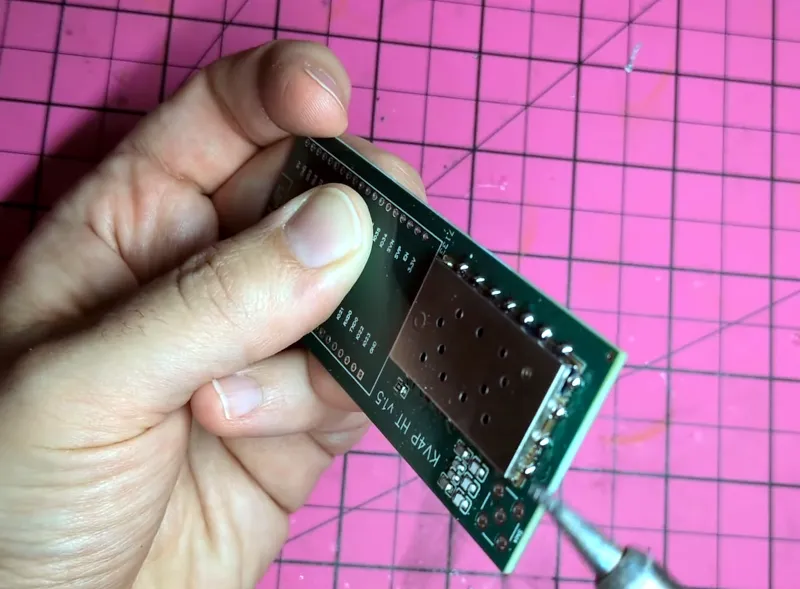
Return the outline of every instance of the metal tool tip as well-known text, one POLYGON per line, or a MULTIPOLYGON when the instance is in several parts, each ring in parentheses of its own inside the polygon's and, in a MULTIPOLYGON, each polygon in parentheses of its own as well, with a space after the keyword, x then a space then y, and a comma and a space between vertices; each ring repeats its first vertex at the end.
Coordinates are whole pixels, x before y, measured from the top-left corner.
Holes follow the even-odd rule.
POLYGON ((546 488, 540 485, 531 485, 529 494, 532 499, 548 510, 552 509, 557 503, 556 499, 550 494, 546 488))
POLYGON ((541 497, 547 493, 546 489, 540 485, 532 484, 529 491, 531 498, 536 501, 539 501, 541 497))
POLYGON ((587 521, 550 494, 546 489, 538 485, 531 485, 528 495, 546 510, 558 526, 568 537, 596 574, 601 575, 608 574, 620 562, 622 555, 622 550, 605 537, 587 521))

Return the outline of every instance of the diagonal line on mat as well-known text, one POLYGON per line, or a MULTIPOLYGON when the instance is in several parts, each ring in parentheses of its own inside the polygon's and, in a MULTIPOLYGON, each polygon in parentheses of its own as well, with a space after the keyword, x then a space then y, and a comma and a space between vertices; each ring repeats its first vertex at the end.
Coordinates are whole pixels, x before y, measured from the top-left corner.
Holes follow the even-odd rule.
MULTIPOLYGON (((185 82, 206 58, 218 41, 220 41, 229 27, 233 25, 235 20, 247 6, 251 0, 244 0, 239 8, 231 15, 230 19, 226 21, 224 14, 223 17, 222 27, 220 31, 211 41, 207 48, 196 62, 192 66, 188 66, 189 72, 185 79, 181 83, 185 82)), ((278 25, 276 21, 275 28, 277 30, 278 25)), ((186 66, 175 66, 178 67, 188 67, 186 66)))
POLYGON ((667 359, 710 338, 718 335, 727 329, 742 323, 748 319, 768 310, 791 299, 800 294, 800 289, 798 289, 768 304, 758 308, 735 320, 723 324, 719 327, 704 335, 696 338, 660 356, 650 360, 643 366, 633 368, 629 371, 621 374, 618 380, 631 376, 643 370, 653 364, 667 359))
POLYGON ((338 520, 343 516, 357 510, 365 507, 370 503, 389 495, 407 486, 420 478, 415 475, 413 478, 408 479, 381 492, 356 505, 343 509, 341 513, 326 519, 319 523, 288 538, 285 544, 289 543, 313 532, 329 524, 338 520))
MULTIPOLYGON (((779 304, 786 302, 800 294, 800 288, 768 304, 758 308, 734 320, 725 323, 713 331, 695 339, 650 361, 647 365, 635 368, 621 375, 618 381, 642 371, 649 364, 663 360, 673 355, 681 352, 709 338, 719 334, 731 327, 738 325, 751 318, 779 304)), ((342 512, 288 538, 286 544, 305 536, 337 520, 341 517, 366 506, 370 503, 384 497, 405 487, 420 478, 416 477, 404 481, 356 505, 343 509, 342 512)))
POLYGON ((616 31, 587 55, 583 58, 579 57, 578 61, 531 100, 522 106, 520 110, 514 114, 473 148, 469 149, 467 154, 460 157, 441 173, 426 185, 426 189, 429 189, 447 175, 461 163, 491 140, 501 131, 532 107, 546 94, 574 72, 605 47, 658 4, 661 0, 654 0, 642 9, 640 13, 625 23, 616 31))

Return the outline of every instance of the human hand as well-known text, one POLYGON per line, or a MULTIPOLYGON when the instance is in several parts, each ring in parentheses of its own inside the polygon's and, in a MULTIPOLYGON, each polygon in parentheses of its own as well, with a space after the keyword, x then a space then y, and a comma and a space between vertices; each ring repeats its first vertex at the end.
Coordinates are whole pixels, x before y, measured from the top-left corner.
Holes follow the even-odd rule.
MULTIPOLYGON (((215 62, 147 118, 49 214, 12 263, 0 289, 0 584, 1 588, 178 588, 251 589, 286 541, 288 514, 302 505, 334 455, 347 451, 365 431, 367 420, 321 366, 303 350, 285 349, 330 316, 362 270, 371 247, 371 223, 365 203, 347 187, 319 187, 260 221, 267 198, 288 155, 292 135, 337 136, 346 130, 350 83, 342 66, 325 47, 300 42, 279 42, 215 62)), ((421 198, 422 182, 409 166, 362 140, 352 139, 354 146, 421 198)))

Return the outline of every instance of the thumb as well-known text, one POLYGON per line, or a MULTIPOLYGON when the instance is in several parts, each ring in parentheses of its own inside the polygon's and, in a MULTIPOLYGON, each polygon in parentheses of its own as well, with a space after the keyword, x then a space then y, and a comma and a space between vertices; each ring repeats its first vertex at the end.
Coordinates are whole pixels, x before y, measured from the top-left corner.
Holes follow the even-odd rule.
POLYGON ((234 373, 289 346, 320 324, 334 311, 362 271, 370 252, 372 226, 367 206, 359 196, 346 186, 329 185, 316 188, 293 200, 254 227, 207 250, 139 292, 133 299, 104 317, 97 325, 75 336, 34 351, 24 359, 18 373, 23 378, 35 374, 24 404, 35 406, 28 395, 40 395, 50 415, 57 416, 62 429, 67 423, 67 437, 74 442, 77 429, 84 445, 108 444, 131 438, 159 423, 166 415, 186 404, 195 390, 212 379, 234 373), (41 383, 57 383, 58 391, 49 390, 41 383), (90 424, 103 424, 94 431, 86 431, 90 424))

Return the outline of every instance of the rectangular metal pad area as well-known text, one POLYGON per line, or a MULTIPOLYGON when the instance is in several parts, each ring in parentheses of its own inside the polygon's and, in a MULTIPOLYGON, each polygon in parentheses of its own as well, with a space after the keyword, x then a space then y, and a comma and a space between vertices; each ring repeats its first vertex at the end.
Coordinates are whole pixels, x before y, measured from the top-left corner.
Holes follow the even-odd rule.
POLYGON ((493 467, 504 473, 514 460, 518 449, 529 437, 534 420, 549 396, 562 387, 569 370, 557 356, 542 346, 536 337, 526 332, 520 324, 509 317, 490 299, 466 281, 441 260, 436 259, 414 303, 390 354, 391 358, 470 442, 483 453, 493 467))

